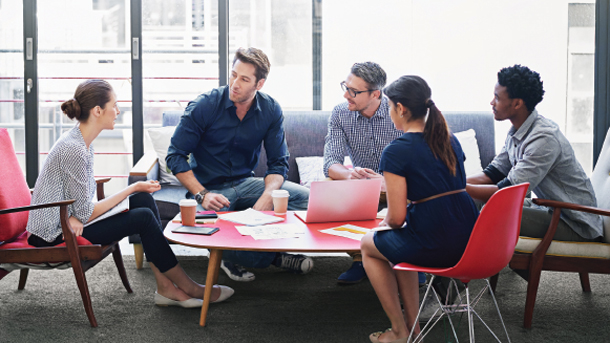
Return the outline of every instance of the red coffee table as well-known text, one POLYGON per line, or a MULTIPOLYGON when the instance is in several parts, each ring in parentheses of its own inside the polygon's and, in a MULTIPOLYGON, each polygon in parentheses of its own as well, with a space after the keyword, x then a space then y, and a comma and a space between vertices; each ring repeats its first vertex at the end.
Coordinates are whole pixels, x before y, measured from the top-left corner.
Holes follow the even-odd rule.
MULTIPOLYGON (((167 225, 163 235, 171 242, 193 247, 209 249, 210 253, 208 269, 206 280, 206 285, 213 285, 217 283, 221 260, 223 250, 238 250, 276 252, 302 252, 306 253, 317 252, 327 253, 342 252, 358 252, 360 248, 360 241, 319 232, 320 230, 334 227, 349 223, 359 226, 369 228, 378 227, 379 219, 366 221, 334 222, 306 224, 290 211, 286 215, 285 220, 276 224, 290 223, 302 226, 307 228, 305 235, 299 238, 292 238, 261 240, 255 240, 250 236, 242 236, 235 228, 235 223, 218 219, 214 226, 220 227, 219 231, 210 236, 191 234, 174 233, 170 230, 182 224, 171 222, 167 225)), ((205 327, 207 314, 210 302, 212 287, 206 287, 205 289, 200 320, 200 325, 205 327)), ((264 212, 273 215, 272 211, 264 212)), ((200 226, 210 226, 206 224, 200 226)))

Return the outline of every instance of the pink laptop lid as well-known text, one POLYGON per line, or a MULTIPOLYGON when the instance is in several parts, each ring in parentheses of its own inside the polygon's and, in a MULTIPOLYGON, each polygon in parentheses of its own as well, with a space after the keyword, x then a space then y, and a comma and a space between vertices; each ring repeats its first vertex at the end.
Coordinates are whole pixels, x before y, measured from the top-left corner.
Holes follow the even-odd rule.
POLYGON ((305 216, 298 212, 294 212, 303 219, 307 223, 342 221, 370 220, 375 219, 377 215, 382 179, 370 179, 366 180, 348 180, 320 181, 312 182, 310 190, 308 209, 305 216))

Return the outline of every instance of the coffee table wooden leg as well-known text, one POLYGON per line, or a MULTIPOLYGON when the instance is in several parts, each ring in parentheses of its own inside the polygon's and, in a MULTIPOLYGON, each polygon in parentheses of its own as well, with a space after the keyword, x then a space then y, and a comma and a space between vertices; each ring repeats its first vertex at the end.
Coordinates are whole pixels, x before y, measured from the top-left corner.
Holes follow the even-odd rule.
POLYGON ((203 302, 200 319, 200 326, 205 326, 207 314, 210 302, 213 286, 217 282, 218 276, 222 255, 222 250, 216 249, 210 249, 209 262, 207 273, 203 302))

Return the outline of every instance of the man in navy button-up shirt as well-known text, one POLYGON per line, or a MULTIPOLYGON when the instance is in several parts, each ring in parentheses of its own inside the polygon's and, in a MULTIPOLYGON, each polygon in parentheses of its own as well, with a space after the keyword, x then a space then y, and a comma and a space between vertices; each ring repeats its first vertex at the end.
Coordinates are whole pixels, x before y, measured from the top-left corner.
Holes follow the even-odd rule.
MULTIPOLYGON (((254 48, 244 49, 240 48, 234 57, 229 85, 215 89, 198 97, 188 105, 172 138, 166 159, 168 167, 205 210, 230 211, 251 208, 262 211, 274 209, 271 194, 273 190, 283 189, 289 192, 288 210, 307 210, 309 192, 307 188, 285 180, 288 169, 288 153, 283 124, 284 117, 280 105, 272 98, 266 94, 259 92, 266 80, 270 65, 267 57, 261 50, 254 48), (257 167, 263 143, 267 154, 267 172, 264 178, 255 178, 253 170, 257 167)), ((222 269, 233 279, 239 281, 251 281, 255 276, 241 267, 263 268, 272 264, 301 273, 308 273, 314 265, 310 257, 277 253, 226 251, 223 255, 222 269)))

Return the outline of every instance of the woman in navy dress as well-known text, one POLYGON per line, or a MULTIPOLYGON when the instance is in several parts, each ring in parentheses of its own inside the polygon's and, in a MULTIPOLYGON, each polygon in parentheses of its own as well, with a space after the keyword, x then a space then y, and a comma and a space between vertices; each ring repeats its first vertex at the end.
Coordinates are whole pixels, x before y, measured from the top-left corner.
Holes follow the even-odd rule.
POLYGON ((387 188, 388 214, 380 226, 389 226, 391 230, 379 231, 366 235, 361 244, 364 267, 382 305, 392 324, 392 330, 370 334, 371 342, 406 342, 411 329, 416 334, 420 332, 419 324, 411 327, 417 315, 419 298, 417 272, 394 271, 391 264, 403 262, 432 267, 449 267, 455 265, 462 256, 479 213, 471 197, 465 192, 466 180, 464 169, 464 154, 458 141, 449 130, 444 117, 431 99, 431 90, 423 78, 408 75, 400 78, 383 90, 389 99, 391 117, 395 127, 405 133, 384 149, 380 162, 387 188), (400 296, 405 309, 403 314, 400 303, 400 296))

